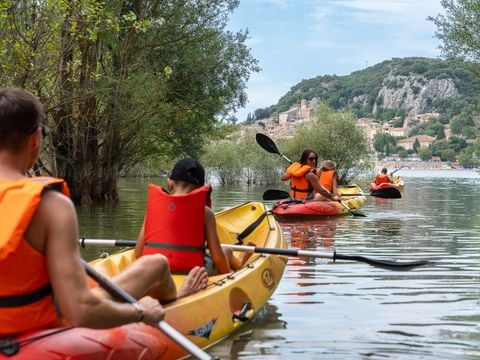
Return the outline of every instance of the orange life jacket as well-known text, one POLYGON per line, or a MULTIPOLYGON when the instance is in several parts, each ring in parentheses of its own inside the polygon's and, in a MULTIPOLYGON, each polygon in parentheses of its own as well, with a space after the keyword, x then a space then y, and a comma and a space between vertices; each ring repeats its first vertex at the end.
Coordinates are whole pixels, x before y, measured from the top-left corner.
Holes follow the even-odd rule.
POLYGON ((377 175, 375 179, 375 183, 378 185, 379 185, 383 183, 390 183, 388 175, 377 175))
POLYGON ((305 175, 312 170, 312 167, 308 165, 302 165, 297 162, 295 162, 287 168, 287 173, 291 174, 290 189, 290 197, 297 199, 309 199, 313 197, 313 188, 309 182, 305 179, 305 175))
POLYGON ((331 192, 333 191, 333 187, 334 179, 336 175, 336 170, 326 170, 326 169, 320 171, 319 179, 319 183, 325 188, 329 191, 331 192))
POLYGON ((40 203, 42 194, 46 190, 52 189, 60 191, 69 197, 69 192, 65 182, 60 179, 41 177, 35 178, 26 178, 16 181, 0 180, 0 313, 0 334, 14 334, 33 329, 47 326, 56 322, 58 318, 52 298, 45 255, 33 248, 24 238, 24 234, 40 203))
POLYGON ((204 223, 205 209, 211 188, 208 184, 187 194, 171 195, 157 185, 149 184, 144 233, 145 245, 141 255, 159 253, 168 257, 171 271, 187 271, 196 266, 204 266, 205 240, 205 227, 204 223))

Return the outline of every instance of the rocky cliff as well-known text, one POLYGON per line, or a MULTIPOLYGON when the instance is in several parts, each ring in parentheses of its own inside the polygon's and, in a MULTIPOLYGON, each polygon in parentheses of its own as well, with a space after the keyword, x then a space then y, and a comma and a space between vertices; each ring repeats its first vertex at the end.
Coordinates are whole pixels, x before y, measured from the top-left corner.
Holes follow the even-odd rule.
POLYGON ((377 96, 373 109, 373 114, 377 113, 380 106, 386 109, 403 109, 410 115, 415 115, 422 112, 426 109, 432 108, 435 100, 444 100, 454 98, 459 96, 459 92, 454 82, 451 78, 443 79, 428 79, 423 76, 405 76, 389 74, 384 80, 377 96), (391 84, 397 85, 392 87, 391 84))

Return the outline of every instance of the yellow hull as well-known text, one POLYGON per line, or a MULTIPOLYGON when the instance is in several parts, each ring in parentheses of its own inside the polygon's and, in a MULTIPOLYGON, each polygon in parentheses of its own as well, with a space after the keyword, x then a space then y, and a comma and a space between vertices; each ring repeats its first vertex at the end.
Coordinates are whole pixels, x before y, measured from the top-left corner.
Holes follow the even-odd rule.
MULTIPOLYGON (((245 322, 253 317, 266 303, 273 293, 282 277, 287 261, 287 257, 254 254, 245 267, 233 273, 210 277, 207 289, 187 297, 182 298, 165 306, 167 322, 199 346, 203 348, 210 346, 227 336, 242 326, 245 322), (244 320, 234 319, 234 314, 239 313, 245 307, 251 308, 244 314, 244 320)), ((262 203, 251 202, 216 213, 218 235, 222 243, 231 244, 238 243, 237 236, 263 215, 260 223, 243 241, 253 241, 258 247, 287 248, 286 243, 278 223, 262 203)), ((134 260, 133 250, 128 250, 91 262, 96 270, 107 276, 112 276, 126 267, 134 260)), ((157 341, 162 342, 164 351, 161 358, 177 358, 187 354, 183 350, 159 332, 157 341)), ((177 285, 182 283, 184 276, 180 275, 174 275, 177 285)))

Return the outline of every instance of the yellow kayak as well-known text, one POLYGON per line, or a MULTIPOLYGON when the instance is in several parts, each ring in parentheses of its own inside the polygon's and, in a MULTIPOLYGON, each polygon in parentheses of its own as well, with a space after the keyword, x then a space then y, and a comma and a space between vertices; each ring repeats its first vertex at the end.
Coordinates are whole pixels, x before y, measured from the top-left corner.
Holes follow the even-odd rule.
MULTIPOLYGON (((165 321, 201 348, 206 348, 228 336, 255 316, 272 295, 281 280, 287 261, 287 257, 275 255, 265 255, 254 253, 243 268, 233 273, 210 277, 208 288, 165 305, 166 313, 165 321)), ((140 323, 135 323, 111 329, 101 330, 74 328, 48 335, 52 330, 42 330, 23 334, 16 339, 21 344, 19 352, 8 359, 27 359, 31 358, 52 359, 119 358, 132 359, 174 359, 188 355, 185 351, 157 328, 140 323), (26 339, 47 335, 31 342, 26 339)), ((238 244, 240 239, 253 242, 259 247, 280 248, 287 247, 282 231, 271 213, 267 211, 265 205, 259 202, 251 202, 216 213, 218 235, 223 244, 238 244)), ((133 249, 128 249, 91 262, 94 269, 106 276, 111 277, 129 265, 134 259, 133 249)), ((173 275, 177 286, 183 282, 184 275, 173 275)))

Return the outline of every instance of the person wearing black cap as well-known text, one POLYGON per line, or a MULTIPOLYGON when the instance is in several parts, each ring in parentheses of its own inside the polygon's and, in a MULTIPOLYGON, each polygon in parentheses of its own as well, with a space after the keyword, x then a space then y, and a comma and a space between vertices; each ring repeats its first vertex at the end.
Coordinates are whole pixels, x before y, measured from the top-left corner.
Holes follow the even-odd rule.
POLYGON ((217 233, 215 215, 209 206, 211 189, 209 185, 205 186, 205 170, 199 161, 190 157, 178 161, 170 173, 167 180, 169 194, 159 187, 149 188, 149 200, 152 206, 147 203, 147 212, 144 223, 138 237, 136 249, 136 256, 138 257, 147 253, 160 252, 168 257, 173 271, 178 270, 189 270, 189 262, 198 264, 198 255, 192 254, 197 248, 201 250, 202 262, 206 265, 211 275, 218 273, 227 273, 241 268, 251 255, 251 253, 243 253, 240 259, 234 256, 232 250, 222 249, 217 233), (145 246, 145 242, 150 243, 160 243, 154 247, 145 246), (203 249, 206 242, 209 252, 205 254, 203 249), (166 243, 165 248, 159 249, 162 245, 166 243), (154 195, 159 197, 154 201, 154 195), (197 212, 198 204, 201 210, 197 212), (155 211, 156 215, 150 215, 155 211))

